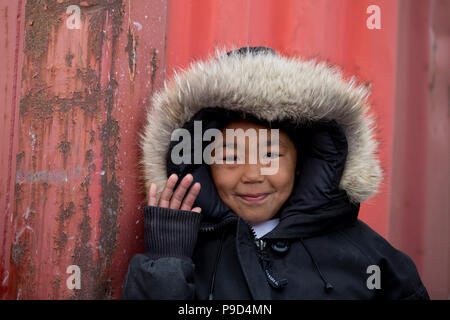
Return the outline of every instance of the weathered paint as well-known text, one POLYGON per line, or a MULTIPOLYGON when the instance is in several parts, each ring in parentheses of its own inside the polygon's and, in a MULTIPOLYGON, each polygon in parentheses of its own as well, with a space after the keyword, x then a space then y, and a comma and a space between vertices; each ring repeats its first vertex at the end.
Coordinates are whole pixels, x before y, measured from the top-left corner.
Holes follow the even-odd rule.
POLYGON ((400 1, 400 8, 404 14, 399 20, 399 60, 396 84, 397 88, 395 138, 392 159, 392 188, 390 238, 393 244, 407 253, 415 262, 422 274, 422 279, 429 290, 432 298, 439 299, 448 299, 450 291, 450 147, 449 139, 450 131, 450 2, 445 0, 419 2, 414 5, 408 1, 400 1))
POLYGON ((23 10, 24 28, 20 100, 17 107, 18 127, 14 134, 19 143, 13 150, 16 157, 15 180, 13 210, 10 223, 2 223, 2 228, 11 232, 9 244, 5 240, 2 245, 2 297, 22 299, 41 298, 103 299, 120 297, 122 281, 131 255, 143 249, 143 230, 136 228, 136 220, 140 219, 143 195, 139 180, 138 153, 138 128, 142 126, 142 115, 157 78, 161 80, 164 64, 157 52, 163 52, 164 21, 156 19, 166 13, 164 1, 135 2, 119 0, 85 1, 63 1, 43 0, 23 2, 17 10, 23 10), (81 7, 81 30, 66 28, 67 6, 75 4, 81 7), (78 265, 81 270, 81 290, 69 290, 66 285, 68 265, 78 265), (131 47, 127 49, 127 31, 132 37, 131 47), (153 29, 159 32, 152 37, 143 37, 153 29), (131 20, 141 20, 140 30, 131 20), (151 19, 146 24, 144 15, 151 19))
POLYGON ((192 59, 202 58, 211 53, 216 45, 267 45, 287 55, 300 55, 306 58, 316 57, 341 66, 346 76, 356 74, 361 82, 370 83, 373 93, 370 99, 378 122, 377 137, 380 141, 380 156, 386 179, 379 195, 362 205, 360 217, 377 231, 411 254, 434 297, 447 297, 450 277, 442 275, 449 262, 448 246, 432 231, 436 228, 446 233, 439 209, 449 207, 435 181, 448 184, 448 178, 430 176, 427 157, 409 162, 408 157, 417 145, 437 156, 433 166, 448 172, 443 146, 448 142, 448 114, 442 103, 448 103, 448 73, 435 72, 448 53, 448 36, 436 37, 430 59, 426 53, 429 43, 428 20, 416 24, 415 14, 427 18, 432 8, 441 8, 442 1, 426 0, 419 7, 403 1, 369 0, 235 0, 231 1, 103 0, 62 0, 4 1, 0 4, 0 38, 1 68, 0 85, 1 121, 0 134, 1 150, 8 150, 0 158, 0 271, 0 297, 14 299, 96 299, 119 298, 125 273, 132 255, 144 249, 142 207, 144 203, 144 185, 140 178, 139 132, 145 120, 143 116, 152 92, 163 86, 163 79, 172 77, 173 69, 187 67, 192 59), (411 141, 409 136, 417 126, 406 126, 405 121, 413 121, 426 132, 432 126, 423 124, 423 117, 441 121, 427 139, 411 141), (368 5, 377 5, 381 8, 382 30, 369 30, 366 26, 368 5), (74 264, 81 268, 81 290, 68 290, 66 268, 74 264), (81 12, 80 30, 66 27, 68 5, 79 5, 81 12), (420 40, 425 50, 416 56, 413 41, 409 48, 398 36, 420 40), (402 99, 402 92, 413 94, 410 101, 418 101, 416 116, 402 111, 408 109, 408 99, 402 99), (401 62, 415 68, 417 86, 401 62), (429 114, 420 108, 427 105, 427 95, 432 106, 429 114), (431 74, 430 85, 422 78, 431 74), (418 206, 408 207, 412 203, 421 203, 419 211, 418 206), (433 216, 427 214, 425 208, 433 210, 433 216), (436 199, 439 207, 430 205, 436 199), (437 253, 430 248, 440 248, 437 253))
MULTIPOLYGON (((20 189, 15 183, 16 161, 20 161, 26 154, 18 153, 16 158, 18 122, 18 106, 20 98, 20 84, 23 56, 24 20, 24 14, 23 1, 19 0, 12 3, 0 4, 0 67, 2 71, 0 78, 1 115, 0 136, 0 148, 3 152, 0 158, 0 253, 0 297, 6 297, 10 282, 13 276, 13 271, 9 267, 9 262, 12 257, 11 245, 14 236, 12 222, 15 204, 15 194, 20 194, 20 189)), ((20 250, 16 247, 14 259, 20 254, 20 250)), ((31 211, 27 211, 23 214, 28 215, 31 211)))

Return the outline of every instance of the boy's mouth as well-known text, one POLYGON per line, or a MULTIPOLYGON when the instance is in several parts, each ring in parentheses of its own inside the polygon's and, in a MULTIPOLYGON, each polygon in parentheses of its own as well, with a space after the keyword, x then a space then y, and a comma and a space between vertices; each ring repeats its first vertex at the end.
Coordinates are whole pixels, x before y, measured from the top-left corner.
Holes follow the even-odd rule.
POLYGON ((238 198, 239 197, 245 201, 247 202, 254 203, 261 202, 267 198, 270 194, 271 193, 260 193, 258 194, 238 194, 238 198))

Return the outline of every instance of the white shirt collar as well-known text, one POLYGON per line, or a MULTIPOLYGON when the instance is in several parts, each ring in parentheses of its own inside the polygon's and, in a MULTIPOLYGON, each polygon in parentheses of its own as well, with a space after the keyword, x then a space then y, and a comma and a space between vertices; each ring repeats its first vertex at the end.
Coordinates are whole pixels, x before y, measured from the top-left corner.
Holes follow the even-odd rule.
POLYGON ((278 224, 279 222, 279 218, 276 218, 255 224, 251 224, 254 231, 255 231, 256 237, 258 239, 262 237, 266 234, 273 230, 278 224))

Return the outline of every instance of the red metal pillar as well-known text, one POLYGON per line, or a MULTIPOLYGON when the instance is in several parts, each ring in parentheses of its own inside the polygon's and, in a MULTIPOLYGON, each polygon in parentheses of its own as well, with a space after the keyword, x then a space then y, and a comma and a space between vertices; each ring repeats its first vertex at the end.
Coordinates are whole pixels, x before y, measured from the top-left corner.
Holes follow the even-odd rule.
MULTIPOLYGON (((19 21, 24 21, 25 36, 18 26, 10 24, 18 41, 23 41, 23 67, 9 74, 19 77, 16 101, 13 94, 6 92, 7 106, 16 113, 1 112, 9 124, 9 132, 2 129, 2 135, 9 134, 6 140, 10 145, 8 158, 2 156, 2 190, 8 190, 8 197, 2 197, 2 209, 7 208, 7 214, 2 216, 1 279, 2 297, 15 299, 118 298, 129 260, 134 253, 143 250, 143 232, 141 210, 143 194, 139 177, 139 139, 138 130, 142 127, 144 110, 152 91, 160 84, 164 74, 164 39, 166 19, 166 1, 133 1, 115 0, 61 1, 47 0, 43 1, 27 1, 22 8, 11 1, 3 7, 3 15, 8 9, 11 15, 19 14, 19 21), (68 265, 78 265, 81 271, 81 289, 71 291, 66 285, 68 265), (79 7, 79 28, 71 28, 67 22, 77 11, 66 11, 71 4, 79 7), (3 160, 8 162, 8 171, 3 169, 3 160)), ((6 62, 17 62, 21 57, 10 52, 6 62)), ((9 80, 2 77, 2 84, 9 80)))

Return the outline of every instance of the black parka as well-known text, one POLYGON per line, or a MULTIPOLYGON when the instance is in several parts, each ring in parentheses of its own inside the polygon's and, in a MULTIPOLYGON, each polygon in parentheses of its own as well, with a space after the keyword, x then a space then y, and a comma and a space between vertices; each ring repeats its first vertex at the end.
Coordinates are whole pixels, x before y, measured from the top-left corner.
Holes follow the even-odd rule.
POLYGON ((134 256, 130 263, 123 288, 123 299, 429 299, 412 259, 396 249, 358 218, 359 203, 374 194, 381 180, 381 172, 376 157, 376 142, 372 137, 365 99, 367 92, 344 81, 336 70, 327 66, 278 56, 271 49, 258 47, 236 50, 225 55, 221 53, 207 65, 199 63, 174 80, 165 90, 155 95, 144 137, 143 149, 146 180, 157 184, 160 192, 170 174, 175 173, 182 177, 190 172, 202 187, 194 205, 202 207, 202 213, 148 206, 144 208, 145 222, 146 252, 134 256), (277 214, 281 222, 270 232, 258 240, 250 225, 224 204, 219 197, 206 164, 174 164, 170 156, 176 141, 170 142, 170 132, 182 127, 194 133, 194 121, 202 120, 203 130, 222 127, 229 121, 243 118, 287 131, 299 151, 300 175, 296 178, 293 192, 277 214), (301 101, 306 94, 309 100, 301 101))

